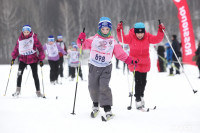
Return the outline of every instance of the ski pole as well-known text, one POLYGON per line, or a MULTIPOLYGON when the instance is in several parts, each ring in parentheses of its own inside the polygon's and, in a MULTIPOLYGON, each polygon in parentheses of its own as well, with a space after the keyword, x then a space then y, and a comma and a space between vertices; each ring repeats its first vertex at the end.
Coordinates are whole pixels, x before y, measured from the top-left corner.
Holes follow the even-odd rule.
POLYGON ((8 79, 6 88, 4 96, 6 96, 7 89, 9 81, 12 68, 12 64, 11 66, 8 79))
MULTIPOLYGON (((123 38, 122 29, 119 31, 121 32, 121 36, 123 49, 124 51, 124 43, 123 38)), ((120 21, 121 24, 123 24, 123 21, 120 21)))
MULTIPOLYGON (((78 73, 77 71, 78 74, 77 75, 76 87, 75 90, 74 102, 73 106, 73 110, 71 114, 74 115, 75 115, 75 109, 76 97, 78 84, 79 71, 80 67, 79 69, 80 65, 80 61, 81 61, 79 57, 78 73)), ((82 45, 83 41, 81 38, 80 42, 81 41, 80 55, 81 57, 82 53, 82 45)), ((83 28, 83 32, 85 32, 85 28, 83 28)))
MULTIPOLYGON (((180 62, 180 61, 177 56, 172 46, 171 42, 170 42, 168 37, 165 31, 162 29, 163 32, 172 50, 178 62, 181 67, 186 78, 190 86, 193 91, 194 95, 197 91, 198 90, 194 90, 190 81, 184 70, 184 69, 181 63, 180 62)), ((160 25, 161 23, 160 19, 159 21, 158 19, 159 23, 160 25)))
MULTIPOLYGON (((122 45, 124 51, 124 42, 123 38, 122 29, 120 31, 121 33, 122 45)), ((129 92, 129 96, 131 96, 130 92, 131 93, 128 77, 128 74, 126 74, 127 76, 128 86, 129 92)), ((123 24, 123 21, 121 21, 119 22, 123 24)), ((128 69, 128 68, 127 67, 127 69, 128 69)))
POLYGON ((41 68, 41 72, 42 80, 43 92, 43 96, 44 94, 43 98, 47 98, 45 97, 44 88, 44 84, 43 79, 43 75, 42 66, 41 68))
POLYGON ((132 93, 131 97, 130 106, 127 107, 128 110, 131 110, 132 108, 132 103, 133 91, 134 86, 135 74, 135 65, 134 65, 133 78, 132 88, 132 92, 130 93, 132 93))
POLYGON ((31 69, 30 69, 27 76, 25 84, 26 84, 30 73, 31 69))

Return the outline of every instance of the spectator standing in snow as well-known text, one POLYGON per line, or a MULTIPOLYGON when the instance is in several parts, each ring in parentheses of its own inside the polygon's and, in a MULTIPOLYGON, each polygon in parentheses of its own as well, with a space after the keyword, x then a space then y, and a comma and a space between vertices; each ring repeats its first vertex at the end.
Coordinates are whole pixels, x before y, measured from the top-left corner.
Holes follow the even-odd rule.
POLYGON ((165 60, 165 56, 164 52, 165 54, 165 49, 163 45, 158 45, 157 51, 158 57, 159 66, 160 70, 159 72, 165 72, 166 71, 165 60))
POLYGON ((173 52, 171 48, 169 43, 168 42, 165 44, 166 48, 166 56, 167 64, 169 67, 169 76, 173 76, 174 75, 173 72, 173 68, 172 64, 173 58, 172 59, 173 53, 173 52))
POLYGON ((176 35, 172 35, 172 39, 171 37, 172 42, 172 46, 174 50, 175 54, 173 52, 173 57, 172 55, 174 66, 175 64, 176 74, 180 74, 180 69, 179 71, 180 65, 180 63, 179 65, 177 58, 176 60, 175 53, 180 60, 181 54, 180 47, 180 43, 178 42, 177 37, 176 35))
MULTIPOLYGON (((196 57, 196 63, 198 67, 199 71, 199 76, 200 74, 200 40, 198 46, 198 47, 195 53, 196 57)), ((200 79, 200 76, 199 77, 200 79)))

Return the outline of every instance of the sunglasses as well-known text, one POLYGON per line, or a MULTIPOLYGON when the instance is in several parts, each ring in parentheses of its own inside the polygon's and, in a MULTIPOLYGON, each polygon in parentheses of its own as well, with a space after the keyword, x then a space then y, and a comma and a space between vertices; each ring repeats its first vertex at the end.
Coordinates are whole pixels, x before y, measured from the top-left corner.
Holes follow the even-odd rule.
POLYGON ((54 38, 48 38, 48 42, 54 42, 55 41, 54 38))

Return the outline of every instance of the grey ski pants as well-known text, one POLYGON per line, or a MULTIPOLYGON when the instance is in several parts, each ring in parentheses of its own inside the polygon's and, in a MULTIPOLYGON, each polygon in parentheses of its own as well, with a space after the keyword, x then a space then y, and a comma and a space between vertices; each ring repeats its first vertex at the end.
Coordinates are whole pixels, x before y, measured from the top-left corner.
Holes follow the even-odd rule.
POLYGON ((89 64, 89 78, 88 76, 89 82, 88 86, 89 90, 90 96, 93 102, 98 102, 100 105, 102 107, 106 105, 108 105, 112 106, 112 94, 110 86, 109 88, 110 77, 111 79, 112 64, 106 67, 97 67, 91 64, 89 64))

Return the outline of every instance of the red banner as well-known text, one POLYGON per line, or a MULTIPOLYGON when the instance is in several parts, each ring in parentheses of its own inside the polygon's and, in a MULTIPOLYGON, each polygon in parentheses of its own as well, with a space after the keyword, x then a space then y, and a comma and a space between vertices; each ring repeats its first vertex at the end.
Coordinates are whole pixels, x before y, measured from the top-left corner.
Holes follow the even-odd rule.
POLYGON ((180 29, 181 34, 182 52, 182 58, 184 63, 195 65, 195 62, 192 61, 192 58, 195 54, 196 49, 195 46, 195 42, 193 29, 190 14, 189 9, 186 0, 173 0, 178 10, 179 27, 180 29))

